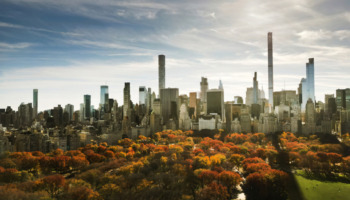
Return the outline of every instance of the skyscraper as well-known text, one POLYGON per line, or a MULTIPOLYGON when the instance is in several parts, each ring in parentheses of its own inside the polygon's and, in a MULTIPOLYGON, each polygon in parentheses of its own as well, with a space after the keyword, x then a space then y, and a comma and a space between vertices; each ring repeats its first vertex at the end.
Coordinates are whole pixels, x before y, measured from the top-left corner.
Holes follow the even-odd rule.
POLYGON ((33 116, 35 119, 38 113, 38 89, 33 89, 33 116))
POLYGON ((200 95, 200 99, 202 102, 206 102, 207 100, 207 94, 208 86, 208 82, 207 78, 203 77, 201 77, 201 81, 200 84, 201 88, 200 95))
POLYGON ((347 89, 337 89, 336 92, 336 100, 337 110, 340 111, 343 109, 349 111, 350 109, 350 88, 345 88, 347 89))
POLYGON ((258 103, 259 95, 258 83, 257 78, 257 72, 254 73, 253 84, 253 103, 256 104, 258 103))
POLYGON ((101 85, 100 90, 100 105, 102 105, 106 104, 106 102, 109 98, 108 86, 106 85, 101 85))
POLYGON ((302 95, 301 110, 304 111, 305 111, 305 107, 308 100, 311 99, 314 103, 315 101, 315 93, 314 74, 314 58, 309 58, 309 62, 307 63, 306 64, 306 79, 302 79, 302 95))
POLYGON ((314 58, 309 58, 309 62, 307 63, 306 64, 306 77, 308 85, 307 92, 308 90, 308 98, 311 98, 314 103, 315 101, 315 86, 314 81, 315 83, 314 76, 314 58))
POLYGON ((88 120, 90 119, 91 115, 91 95, 84 95, 84 118, 88 120))
POLYGON ((80 106, 80 111, 79 115, 81 115, 79 117, 81 122, 84 121, 85 111, 84 107, 84 103, 81 103, 80 106))
POLYGON ((246 93, 245 104, 250 106, 252 106, 250 105, 254 103, 253 99, 254 97, 253 98, 254 94, 253 96, 254 90, 254 88, 250 87, 248 89, 247 87, 246 93))
POLYGON ((219 89, 223 90, 224 88, 223 89, 223 84, 221 80, 219 80, 219 85, 218 89, 219 89))
POLYGON ((169 120, 171 118, 176 121, 177 121, 178 105, 179 89, 177 88, 165 88, 160 90, 160 96, 161 114, 163 118, 163 123, 166 124, 169 120))
POLYGON ((124 91, 124 96, 123 94, 124 98, 123 111, 123 116, 125 117, 129 117, 128 113, 130 106, 130 84, 129 82, 125 82, 124 91))
POLYGON ((71 121, 73 118, 74 106, 70 104, 67 104, 65 107, 64 112, 67 112, 68 114, 68 121, 71 121))
POLYGON ((140 86, 139 89, 139 105, 143 105, 142 104, 146 105, 147 94, 148 94, 147 90, 145 86, 140 86))
POLYGON ((272 32, 269 32, 268 35, 268 82, 269 98, 269 102, 271 109, 273 106, 273 53, 272 36, 272 32))
POLYGON ((160 94, 161 89, 165 88, 165 55, 160 55, 158 56, 159 72, 159 96, 160 94))
POLYGON ((302 78, 299 86, 301 91, 301 108, 302 112, 304 112, 306 107, 307 99, 308 101, 307 86, 308 88, 307 80, 304 78, 302 78))
POLYGON ((224 119, 224 91, 219 89, 212 89, 207 91, 207 113, 209 114, 214 113, 218 114, 221 118, 223 121, 224 119))
POLYGON ((330 115, 329 108, 329 100, 330 98, 334 98, 334 94, 325 94, 325 106, 324 110, 325 116, 329 118, 329 113, 330 115))
POLYGON ((189 99, 189 107, 194 108, 196 107, 197 99, 197 93, 195 92, 190 92, 189 95, 190 96, 189 99))

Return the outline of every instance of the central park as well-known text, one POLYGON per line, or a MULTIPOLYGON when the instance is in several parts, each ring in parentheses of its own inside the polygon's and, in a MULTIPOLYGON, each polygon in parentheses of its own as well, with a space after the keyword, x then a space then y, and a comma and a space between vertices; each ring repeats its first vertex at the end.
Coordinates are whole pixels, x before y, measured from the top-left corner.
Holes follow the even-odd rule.
POLYGON ((202 132, 165 130, 154 134, 150 137, 139 136, 135 141, 128 138, 115 141, 116 145, 110 145, 106 143, 92 144, 82 147, 77 150, 63 151, 58 149, 46 154, 39 152, 15 152, 2 155, 0 161, 0 196, 5 199, 115 199, 182 199, 186 200, 267 199, 350 199, 348 192, 350 188, 350 139, 349 134, 345 134, 340 137, 326 134, 312 135, 305 137, 298 137, 291 133, 268 134, 258 133, 251 134, 233 133, 225 133, 221 130, 202 132))

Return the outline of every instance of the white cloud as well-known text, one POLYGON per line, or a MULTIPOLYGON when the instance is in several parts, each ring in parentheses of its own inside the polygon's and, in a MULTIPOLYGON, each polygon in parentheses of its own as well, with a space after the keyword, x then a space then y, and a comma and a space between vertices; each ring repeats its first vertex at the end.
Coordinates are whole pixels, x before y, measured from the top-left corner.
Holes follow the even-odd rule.
POLYGON ((22 49, 27 48, 31 46, 33 46, 33 44, 31 43, 8 43, 0 42, 0 49, 1 47, 0 52, 1 50, 5 50, 22 49))
POLYGON ((331 39, 332 35, 331 36, 330 31, 319 30, 317 31, 310 31, 307 30, 297 33, 297 36, 299 36, 299 39, 303 41, 308 41, 306 42, 313 41, 324 40, 331 39))
POLYGON ((3 22, 0 22, 0 27, 6 27, 10 28, 25 29, 35 31, 47 32, 52 33, 60 34, 66 36, 82 36, 82 34, 80 34, 72 32, 63 32, 55 31, 47 29, 41 28, 30 27, 14 24, 7 23, 3 22))

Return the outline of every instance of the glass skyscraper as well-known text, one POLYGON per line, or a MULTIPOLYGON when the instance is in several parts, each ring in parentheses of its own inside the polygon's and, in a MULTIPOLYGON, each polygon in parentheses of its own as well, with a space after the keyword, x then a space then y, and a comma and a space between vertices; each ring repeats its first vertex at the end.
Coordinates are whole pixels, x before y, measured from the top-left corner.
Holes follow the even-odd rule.
POLYGON ((314 75, 314 58, 309 58, 309 62, 307 63, 306 64, 306 76, 308 87, 307 89, 308 93, 308 99, 310 98, 314 103, 315 101, 315 87, 314 82, 315 84, 314 75))
POLYGON ((140 86, 139 89, 139 105, 146 104, 147 96, 147 90, 145 86, 140 86))
POLYGON ((109 94, 108 90, 108 86, 106 85, 102 85, 100 88, 100 104, 103 105, 105 104, 109 97, 108 94, 109 94))
POLYGON ((302 95, 301 110, 304 111, 305 111, 307 101, 310 99, 315 103, 315 89, 314 70, 314 58, 309 58, 309 62, 307 63, 306 64, 306 79, 303 78, 301 82, 302 88, 302 95))

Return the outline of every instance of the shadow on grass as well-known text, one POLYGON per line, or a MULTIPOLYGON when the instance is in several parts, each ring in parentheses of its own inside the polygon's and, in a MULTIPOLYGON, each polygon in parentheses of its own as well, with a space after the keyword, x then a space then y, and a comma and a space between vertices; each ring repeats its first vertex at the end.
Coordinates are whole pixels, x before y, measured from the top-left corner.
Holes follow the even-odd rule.
POLYGON ((287 185, 288 199, 291 200, 305 200, 305 198, 297 181, 294 175, 293 175, 291 167, 289 163, 289 156, 288 152, 280 148, 278 136, 282 133, 280 132, 281 133, 276 133, 271 135, 272 143, 278 152, 277 161, 278 167, 279 169, 284 171, 289 174, 289 177, 287 185))
POLYGON ((348 177, 337 175, 339 174, 332 174, 334 173, 327 174, 321 173, 307 172, 303 170, 298 170, 297 176, 298 175, 299 175, 305 178, 312 180, 316 180, 324 182, 340 182, 349 184, 350 183, 350 179, 348 177))

